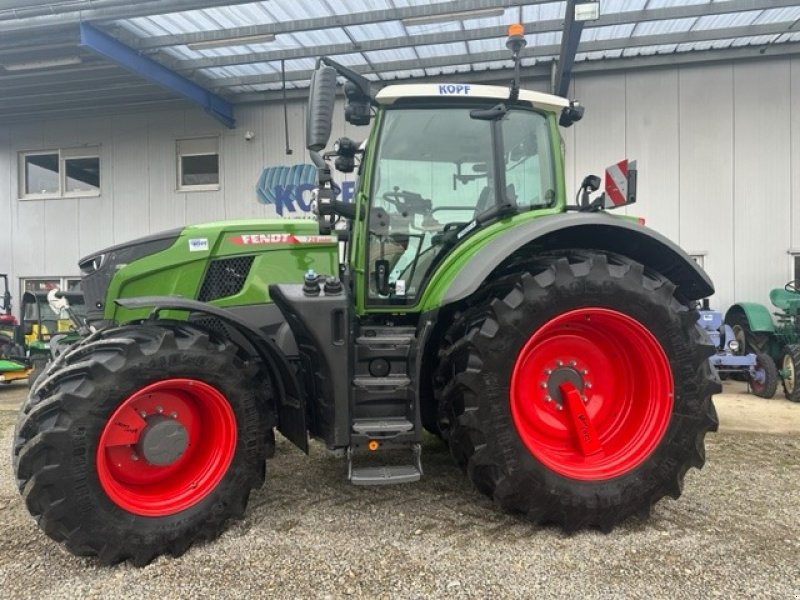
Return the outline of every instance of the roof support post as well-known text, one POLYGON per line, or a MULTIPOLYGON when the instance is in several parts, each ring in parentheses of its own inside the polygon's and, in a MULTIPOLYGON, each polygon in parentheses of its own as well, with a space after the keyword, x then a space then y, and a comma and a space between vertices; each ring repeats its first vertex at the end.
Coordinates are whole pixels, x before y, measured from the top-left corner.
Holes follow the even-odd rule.
POLYGON ((576 4, 582 4, 584 0, 567 0, 564 25, 559 56, 553 75, 552 88, 552 93, 563 97, 567 96, 576 55, 585 21, 576 19, 576 4))
POLYGON ((233 107, 227 100, 142 54, 115 39, 86 22, 80 22, 80 46, 96 53, 141 77, 150 81, 199 105, 210 115, 232 130, 235 126, 233 107))

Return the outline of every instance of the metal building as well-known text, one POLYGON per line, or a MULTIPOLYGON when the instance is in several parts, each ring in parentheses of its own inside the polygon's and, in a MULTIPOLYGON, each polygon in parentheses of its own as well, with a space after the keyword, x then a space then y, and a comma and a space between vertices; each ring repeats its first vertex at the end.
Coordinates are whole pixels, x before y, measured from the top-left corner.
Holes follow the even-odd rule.
MULTIPOLYGON (((66 287, 78 278, 78 258, 102 247, 175 226, 212 220, 304 214, 306 196, 296 190, 266 190, 262 176, 266 168, 304 164, 304 96, 315 57, 325 54, 380 83, 397 79, 471 82, 508 81, 510 61, 504 43, 508 23, 524 23, 528 42, 523 61, 526 87, 549 91, 562 45, 577 41, 564 26, 565 2, 533 0, 410 0, 270 1, 168 0, 131 3, 117 0, 21 1, 0 4, 0 249, 0 272, 9 272, 19 291, 49 281, 66 287)), ((783 0, 602 0, 600 18, 584 25, 568 95, 588 107, 583 121, 563 131, 572 193, 583 178, 625 157, 639 160, 639 202, 629 210, 683 246, 706 267, 717 286, 716 307, 723 309, 736 300, 766 301, 768 290, 800 276, 795 260, 800 248, 800 2, 783 0)), ((364 134, 342 121, 334 133, 360 140, 364 134)))

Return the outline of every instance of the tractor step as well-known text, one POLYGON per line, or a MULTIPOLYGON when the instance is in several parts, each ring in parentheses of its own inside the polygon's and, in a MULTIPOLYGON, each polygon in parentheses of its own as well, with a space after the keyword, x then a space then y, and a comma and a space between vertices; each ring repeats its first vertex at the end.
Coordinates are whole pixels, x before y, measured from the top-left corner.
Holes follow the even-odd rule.
POLYGON ((350 480, 352 484, 364 486, 369 485, 383 485, 409 483, 419 481, 421 477, 421 473, 417 467, 413 465, 397 465, 395 466, 367 467, 353 468, 350 474, 350 480))
POLYGON ((348 479, 352 484, 364 486, 373 485, 385 485, 409 483, 419 481, 423 473, 421 462, 421 444, 415 444, 412 448, 414 459, 414 464, 408 465, 386 465, 354 467, 353 462, 353 449, 348 449, 348 479))
POLYGON ((414 427, 413 423, 403 418, 386 418, 384 419, 359 419, 354 422, 352 426, 353 432, 367 436, 384 438, 412 431, 414 427))

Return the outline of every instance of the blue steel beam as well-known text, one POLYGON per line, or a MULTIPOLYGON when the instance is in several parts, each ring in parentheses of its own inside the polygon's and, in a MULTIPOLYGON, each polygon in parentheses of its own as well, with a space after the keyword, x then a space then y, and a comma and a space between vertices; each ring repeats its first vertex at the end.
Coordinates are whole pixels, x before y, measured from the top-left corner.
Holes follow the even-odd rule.
POLYGON ((575 8, 576 0, 567 0, 564 26, 559 55, 552 85, 552 93, 562 97, 567 97, 576 55, 585 21, 575 21, 575 8))
POLYGON ((232 130, 235 126, 233 106, 223 98, 120 42, 86 22, 80 22, 80 46, 89 49, 141 77, 155 84, 179 95, 200 106, 209 114, 232 130))

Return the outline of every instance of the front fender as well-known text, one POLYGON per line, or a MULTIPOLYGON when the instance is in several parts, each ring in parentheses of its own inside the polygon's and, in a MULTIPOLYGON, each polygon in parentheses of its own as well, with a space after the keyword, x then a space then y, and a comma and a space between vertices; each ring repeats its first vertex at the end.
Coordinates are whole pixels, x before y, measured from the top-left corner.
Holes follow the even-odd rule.
POLYGON ((772 317, 768 309, 762 304, 751 302, 741 302, 731 306, 725 314, 725 323, 729 323, 735 314, 742 314, 746 317, 750 330, 754 332, 760 332, 775 333, 775 326, 772 317))
MULTIPOLYGON (((238 333, 251 345, 261 360, 269 377, 278 420, 278 430, 307 455, 309 451, 306 421, 306 397, 292 367, 287 358, 274 341, 246 321, 235 315, 231 311, 194 300, 168 296, 148 296, 115 300, 116 304, 126 309, 137 310, 152 307, 151 318, 156 318, 161 311, 178 311, 203 314, 219 319, 238 333)), ((237 343, 235 339, 229 338, 231 342, 237 343)))
POLYGON ((661 274, 674 283, 681 298, 687 300, 697 300, 714 294, 713 284, 707 274, 676 244, 661 234, 634 221, 603 212, 591 213, 576 212, 523 220, 495 236, 468 259, 459 263, 456 272, 437 274, 433 280, 450 281, 447 285, 429 286, 436 291, 425 300, 426 308, 451 304, 468 297, 476 291, 507 258, 521 252, 528 252, 532 255, 546 251, 565 249, 603 250, 626 256, 661 274))

